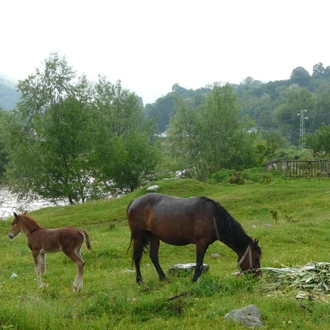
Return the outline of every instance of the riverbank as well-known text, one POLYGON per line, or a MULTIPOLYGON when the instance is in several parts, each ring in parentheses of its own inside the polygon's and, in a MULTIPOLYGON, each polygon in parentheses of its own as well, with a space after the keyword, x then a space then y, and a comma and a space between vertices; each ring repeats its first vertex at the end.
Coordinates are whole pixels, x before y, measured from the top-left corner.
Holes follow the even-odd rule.
POLYGON ((55 206, 55 204, 45 200, 41 199, 31 201, 23 200, 18 202, 16 195, 10 193, 7 187, 0 187, 0 220, 5 220, 13 215, 13 212, 18 212, 31 211, 39 209, 46 207, 55 206))

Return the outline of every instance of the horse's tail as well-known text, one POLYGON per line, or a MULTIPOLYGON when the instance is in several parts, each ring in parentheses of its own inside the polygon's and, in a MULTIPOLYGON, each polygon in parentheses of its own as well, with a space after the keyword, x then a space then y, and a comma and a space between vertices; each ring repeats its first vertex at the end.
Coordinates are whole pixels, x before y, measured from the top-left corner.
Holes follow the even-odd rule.
MULTIPOLYGON (((146 250, 148 250, 150 246, 150 242, 145 235, 143 238, 143 253, 146 253, 146 250)), ((128 251, 131 250, 133 238, 131 235, 130 243, 128 248, 126 252, 126 253, 130 252, 128 251)))
POLYGON ((84 242, 85 242, 88 249, 89 250, 91 251, 91 247, 90 243, 89 236, 86 230, 82 229, 80 230, 79 231, 79 232, 82 236, 84 240, 84 242))

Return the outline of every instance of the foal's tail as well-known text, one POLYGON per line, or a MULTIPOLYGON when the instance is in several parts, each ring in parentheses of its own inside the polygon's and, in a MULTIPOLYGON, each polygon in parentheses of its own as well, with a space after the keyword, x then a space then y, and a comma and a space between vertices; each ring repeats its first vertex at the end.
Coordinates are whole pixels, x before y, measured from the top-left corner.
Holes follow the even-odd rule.
POLYGON ((86 230, 82 229, 80 229, 79 232, 82 236, 84 240, 84 242, 85 242, 88 249, 89 250, 91 251, 91 247, 89 239, 89 236, 86 230))

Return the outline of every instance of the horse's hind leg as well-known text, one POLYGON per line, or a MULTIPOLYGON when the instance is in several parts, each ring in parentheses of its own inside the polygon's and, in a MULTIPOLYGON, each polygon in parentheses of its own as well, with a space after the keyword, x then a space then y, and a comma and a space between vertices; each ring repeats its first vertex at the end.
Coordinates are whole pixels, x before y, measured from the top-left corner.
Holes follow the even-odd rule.
POLYGON ((85 262, 83 260, 80 255, 80 246, 76 251, 68 252, 62 251, 76 264, 77 268, 77 272, 73 283, 73 292, 77 292, 81 290, 83 287, 83 280, 84 266, 85 262))
POLYGON ((150 234, 149 233, 148 238, 150 242, 150 253, 149 255, 152 262, 159 276, 159 279, 163 281, 164 280, 166 280, 166 276, 161 267, 159 263, 159 259, 158 254, 160 243, 159 239, 154 236, 150 234))
POLYGON ((40 257, 41 261, 41 270, 42 274, 46 274, 46 255, 45 253, 40 255, 41 259, 40 257))
POLYGON ((142 257, 143 249, 143 237, 138 237, 140 238, 133 238, 133 260, 135 265, 136 271, 136 283, 138 284, 142 284, 142 277, 140 267, 140 262, 142 257))

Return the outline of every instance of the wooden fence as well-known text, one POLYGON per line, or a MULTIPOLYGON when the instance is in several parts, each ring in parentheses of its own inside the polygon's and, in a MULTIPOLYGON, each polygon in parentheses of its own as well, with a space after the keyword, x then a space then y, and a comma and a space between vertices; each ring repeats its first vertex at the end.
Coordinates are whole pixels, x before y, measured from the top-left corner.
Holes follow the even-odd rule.
POLYGON ((330 176, 330 160, 324 160, 308 161, 296 160, 290 161, 280 160, 272 161, 265 165, 265 170, 275 169, 281 172, 284 177, 289 178, 298 178, 319 177, 326 177, 330 176))

